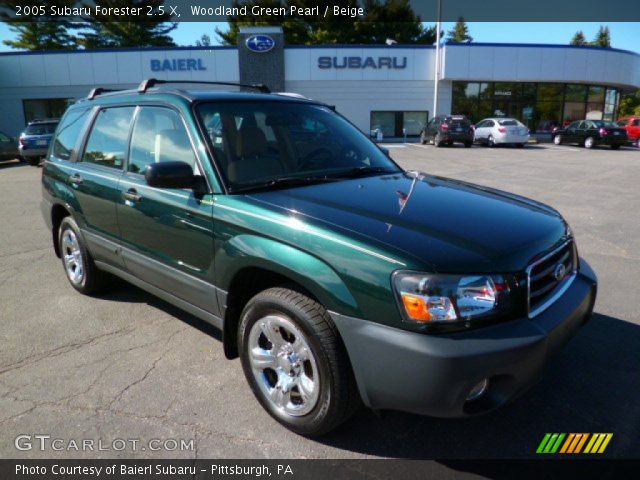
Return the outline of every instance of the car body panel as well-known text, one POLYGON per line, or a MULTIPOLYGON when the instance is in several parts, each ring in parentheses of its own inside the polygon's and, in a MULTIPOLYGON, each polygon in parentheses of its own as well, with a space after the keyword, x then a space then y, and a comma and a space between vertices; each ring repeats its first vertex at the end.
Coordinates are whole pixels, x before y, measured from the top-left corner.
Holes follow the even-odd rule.
POLYGON ((618 124, 626 130, 629 140, 634 141, 640 141, 640 116, 636 115, 634 116, 623 117, 618 120, 618 124))
POLYGON ((615 126, 609 127, 605 127, 607 134, 602 136, 600 132, 601 128, 597 127, 593 120, 582 120, 573 122, 563 129, 558 129, 553 133, 553 137, 560 136, 562 144, 576 144, 584 145, 586 138, 593 138, 595 145, 607 145, 620 146, 628 143, 628 137, 625 129, 615 126))
POLYGON ((440 141, 444 143, 451 143, 455 142, 466 143, 473 141, 473 130, 468 119, 461 115, 439 115, 429 120, 422 130, 421 139, 423 142, 435 142, 440 141), (443 125, 447 126, 444 129, 443 125))
POLYGON ((486 118, 477 123, 474 134, 474 140, 479 143, 488 143, 490 135, 493 139, 494 144, 523 144, 527 143, 530 137, 528 130, 525 126, 515 119, 505 118, 486 118), (500 123, 505 121, 516 122, 519 125, 503 125, 500 123), (500 131, 501 128, 506 131, 500 131))

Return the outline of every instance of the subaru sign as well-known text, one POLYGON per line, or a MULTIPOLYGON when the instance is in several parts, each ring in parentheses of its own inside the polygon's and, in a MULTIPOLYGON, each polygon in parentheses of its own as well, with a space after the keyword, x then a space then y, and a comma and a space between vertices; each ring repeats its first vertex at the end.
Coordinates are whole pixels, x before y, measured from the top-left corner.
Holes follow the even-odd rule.
POLYGON ((275 45, 275 40, 271 36, 265 35, 254 35, 247 38, 245 42, 248 49, 254 52, 262 53, 267 52, 273 49, 275 45))

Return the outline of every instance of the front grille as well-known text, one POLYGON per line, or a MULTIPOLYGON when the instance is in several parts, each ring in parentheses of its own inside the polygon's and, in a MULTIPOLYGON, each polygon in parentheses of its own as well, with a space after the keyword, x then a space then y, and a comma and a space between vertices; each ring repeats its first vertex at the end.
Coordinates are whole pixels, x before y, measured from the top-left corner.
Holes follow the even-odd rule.
POLYGON ((569 240, 531 264, 527 269, 528 297, 528 307, 529 317, 534 317, 543 311, 559 298, 573 281, 577 268, 577 254, 573 240, 569 240))

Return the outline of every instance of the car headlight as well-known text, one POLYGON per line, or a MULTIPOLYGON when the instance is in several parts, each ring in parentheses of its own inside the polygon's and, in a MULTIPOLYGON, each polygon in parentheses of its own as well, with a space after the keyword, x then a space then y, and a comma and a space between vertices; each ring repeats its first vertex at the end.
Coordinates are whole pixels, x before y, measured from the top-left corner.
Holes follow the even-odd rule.
POLYGON ((458 275, 411 272, 396 272, 393 276, 393 285, 404 320, 410 322, 444 330, 451 330, 471 327, 474 322, 503 319, 514 313, 516 302, 517 279, 510 275, 458 275))

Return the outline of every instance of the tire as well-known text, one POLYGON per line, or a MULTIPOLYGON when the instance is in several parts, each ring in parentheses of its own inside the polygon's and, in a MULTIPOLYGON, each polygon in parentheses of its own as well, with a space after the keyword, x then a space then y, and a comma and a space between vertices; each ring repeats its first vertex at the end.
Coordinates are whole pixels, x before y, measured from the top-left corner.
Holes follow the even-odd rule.
POLYGON ((620 147, 620 145, 611 145, 611 149, 614 150, 618 150, 620 147))
POLYGON ((427 138, 424 131, 422 131, 420 137, 420 143, 423 145, 427 144, 427 138))
POLYGON ((553 143, 556 145, 561 145, 562 143, 562 137, 560 134, 553 136, 553 143))
POLYGON ((442 147, 443 143, 444 142, 440 139, 438 134, 436 134, 433 141, 434 145, 439 148, 442 147))
POLYGON ((315 437, 328 433, 350 418, 360 404, 359 398, 349 360, 336 328, 327 312, 320 304, 299 292, 286 288, 271 288, 256 295, 246 305, 241 315, 238 336, 238 347, 245 376, 254 394, 265 410, 277 421, 294 432, 309 437, 315 437), (282 393, 284 388, 288 389, 288 395, 282 393))
POLYGON ((585 138, 584 143, 584 147, 588 149, 592 149, 595 145, 595 140, 593 137, 589 136, 590 137, 585 138))
POLYGON ((108 279, 108 275, 97 268, 90 254, 86 248, 84 240, 76 223, 71 217, 65 217, 61 223, 58 234, 58 239, 62 264, 67 278, 70 284, 79 292, 86 295, 90 295, 99 292, 106 284, 108 279))
POLYGON ((524 148, 525 146, 525 144, 523 143, 520 143, 516 144, 516 147, 519 148, 524 148))
POLYGON ((636 138, 635 146, 638 148, 640 148, 640 136, 637 140, 636 138))
POLYGON ((464 147, 467 148, 471 148, 473 143, 474 142, 466 141, 468 142, 464 142, 464 147))
POLYGON ((489 135, 488 139, 487 137, 487 144, 490 148, 494 148, 496 145, 494 139, 492 135, 489 135))
POLYGON ((41 160, 40 157, 30 157, 26 159, 29 165, 36 167, 39 165, 41 160))

